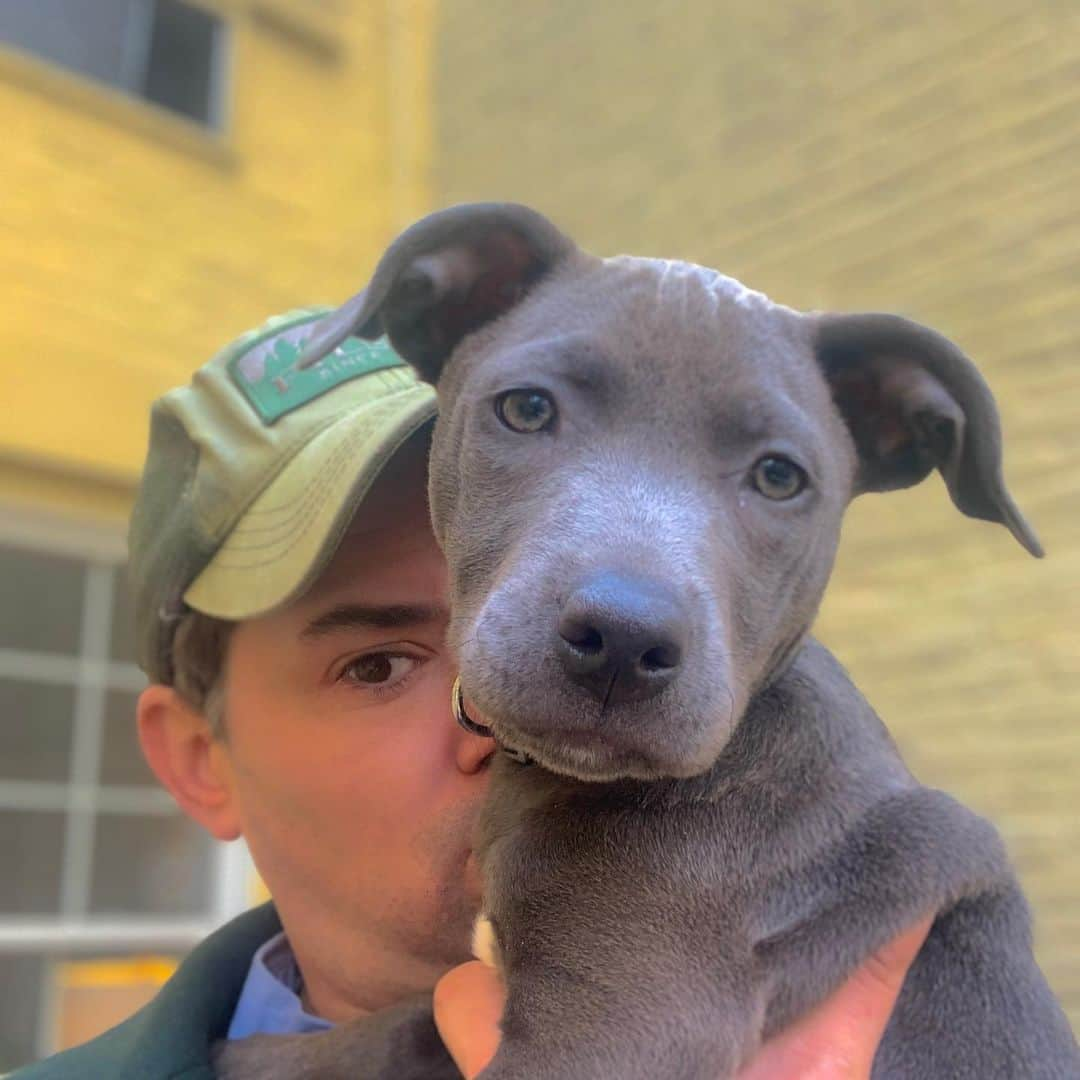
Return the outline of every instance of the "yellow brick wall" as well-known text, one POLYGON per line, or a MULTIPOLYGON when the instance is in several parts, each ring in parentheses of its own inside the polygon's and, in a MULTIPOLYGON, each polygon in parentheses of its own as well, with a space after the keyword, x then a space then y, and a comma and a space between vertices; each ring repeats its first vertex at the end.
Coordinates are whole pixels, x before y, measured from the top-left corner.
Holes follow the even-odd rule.
POLYGON ((0 410, 0 506, 48 507, 123 524, 144 451, 149 401, 180 381, 230 338, 277 310, 318 301, 336 302, 352 292, 390 236, 427 204, 427 127, 430 0, 335 0, 313 12, 307 0, 202 0, 228 18, 235 45, 226 131, 219 139, 171 115, 0 46, 0 114, 4 119, 4 167, 0 187, 0 349, 5 380, 0 410))
POLYGON ((549 212, 585 245, 604 255, 624 251, 706 261, 795 306, 898 310, 947 332, 976 359, 997 393, 1005 424, 1007 477, 1050 553, 1044 563, 1029 559, 1002 529, 964 519, 952 509, 937 477, 913 491, 866 498, 849 515, 839 565, 818 628, 893 729, 922 778, 952 790, 1000 824, 1036 909, 1038 950, 1044 969, 1080 1027, 1080 283, 1080 9, 1073 4, 1023 0, 951 0, 939 5, 898 0, 851 0, 590 4, 561 0, 530 6, 442 0, 436 61, 436 202, 510 197, 549 212))

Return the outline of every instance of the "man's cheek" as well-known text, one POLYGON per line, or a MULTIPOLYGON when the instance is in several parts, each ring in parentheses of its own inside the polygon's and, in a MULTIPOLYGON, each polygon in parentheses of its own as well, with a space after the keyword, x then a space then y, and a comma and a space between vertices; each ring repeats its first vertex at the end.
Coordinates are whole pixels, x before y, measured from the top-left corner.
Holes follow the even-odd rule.
POLYGON ((463 878, 465 893, 469 900, 479 907, 483 898, 483 884, 478 861, 474 852, 470 852, 466 861, 463 878))

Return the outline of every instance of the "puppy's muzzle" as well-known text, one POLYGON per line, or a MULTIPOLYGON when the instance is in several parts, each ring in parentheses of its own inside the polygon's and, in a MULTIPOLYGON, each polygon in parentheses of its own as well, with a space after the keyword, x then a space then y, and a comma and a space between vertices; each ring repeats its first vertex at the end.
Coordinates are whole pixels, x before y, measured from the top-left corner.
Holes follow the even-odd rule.
POLYGON ((555 651, 567 675, 601 701, 604 706, 649 699, 673 681, 680 670, 689 635, 688 620, 682 605, 672 590, 656 580, 607 571, 593 576, 575 589, 562 606, 556 632, 555 651))

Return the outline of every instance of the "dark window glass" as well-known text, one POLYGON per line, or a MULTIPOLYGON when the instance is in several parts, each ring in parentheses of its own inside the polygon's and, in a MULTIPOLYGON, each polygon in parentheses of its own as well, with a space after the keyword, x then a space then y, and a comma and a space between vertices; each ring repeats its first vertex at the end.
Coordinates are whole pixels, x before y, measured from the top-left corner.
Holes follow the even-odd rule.
POLYGON ((0 850, 3 854, 3 871, 0 875, 0 915, 20 914, 40 916, 59 913, 60 872, 65 823, 65 813, 0 809, 0 850))
POLYGON ((222 18, 196 5, 177 0, 0 0, 0 40, 74 71, 181 114, 205 126, 219 126, 222 58, 226 30, 222 18))
POLYGON ((206 11, 175 0, 157 0, 151 38, 144 93, 149 100, 183 114, 205 125, 217 126, 215 94, 218 38, 221 28, 219 19, 206 11))
POLYGON ((184 915, 189 916, 203 914, 208 907, 213 841, 195 824, 181 814, 132 816, 102 813, 97 818, 90 905, 90 914, 184 915))
POLYGON ((103 744, 100 771, 100 783, 104 785, 138 785, 154 787, 158 791, 156 780, 146 763, 137 739, 135 716, 135 706, 138 695, 127 691, 112 691, 106 696, 103 744))
POLYGON ((38 1024, 38 1013, 42 999, 41 984, 47 967, 40 956, 13 954, 0 954, 0 1075, 32 1061, 37 1057, 36 1033, 38 1024))
POLYGON ((58 65, 112 85, 126 88, 133 73, 128 70, 129 37, 143 4, 142 0, 5 0, 0 6, 0 39, 51 61, 58 65))
POLYGON ((68 781, 75 691, 71 686, 40 684, 0 679, 0 781, 6 780, 64 782, 68 781))
POLYGON ((12 547, 0 547, 0 594, 4 598, 0 606, 0 648, 41 651, 73 655, 78 653, 84 590, 84 563, 12 547))

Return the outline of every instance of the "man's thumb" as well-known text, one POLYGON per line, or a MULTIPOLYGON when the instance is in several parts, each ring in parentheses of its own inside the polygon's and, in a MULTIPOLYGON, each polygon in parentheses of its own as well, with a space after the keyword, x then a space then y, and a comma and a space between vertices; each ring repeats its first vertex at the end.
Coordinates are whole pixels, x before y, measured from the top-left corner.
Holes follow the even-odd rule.
POLYGON ((505 1003, 505 990, 495 971, 478 960, 453 968, 436 985, 433 999, 435 1023, 444 1042, 466 1080, 473 1080, 490 1062, 498 1048, 500 1036, 499 1023, 505 1003))

